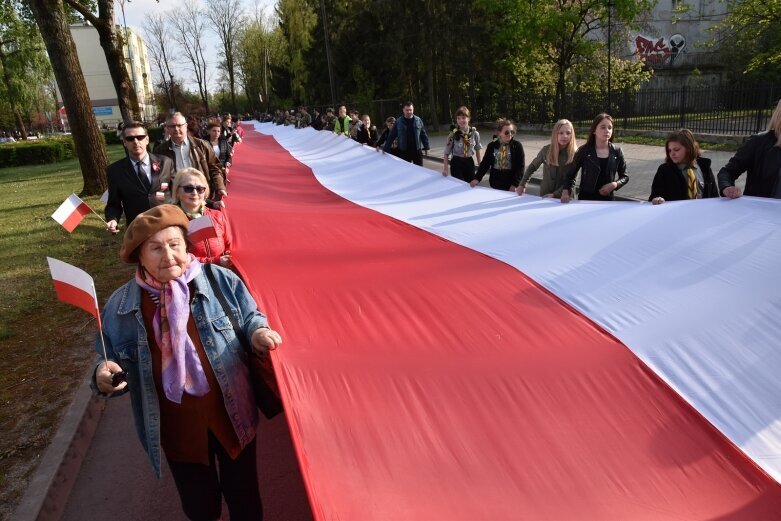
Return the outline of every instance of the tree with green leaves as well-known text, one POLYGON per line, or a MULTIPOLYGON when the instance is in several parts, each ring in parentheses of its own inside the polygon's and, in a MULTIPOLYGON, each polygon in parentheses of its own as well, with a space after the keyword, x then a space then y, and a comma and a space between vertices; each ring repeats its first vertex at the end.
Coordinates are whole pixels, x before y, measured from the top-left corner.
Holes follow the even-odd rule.
POLYGON ((100 195, 107 187, 105 172, 108 162, 103 138, 91 109, 91 103, 71 32, 63 0, 27 0, 44 42, 58 86, 62 95, 73 137, 74 148, 80 163, 84 185, 82 195, 100 195))
POLYGON ((281 31, 272 18, 266 15, 264 11, 260 10, 253 15, 239 32, 237 39, 237 73, 238 79, 246 95, 251 110, 260 109, 267 111, 270 107, 274 95, 271 63, 281 63, 283 52, 286 47, 281 31))
POLYGON ((286 67, 290 74, 290 87, 294 103, 304 103, 310 99, 310 93, 307 88, 308 78, 308 69, 305 56, 312 43, 312 31, 318 20, 315 10, 304 0, 279 0, 276 7, 276 11, 279 18, 279 25, 287 47, 287 60, 286 67))
POLYGON ((738 67, 737 75, 753 77, 769 82, 781 80, 781 0, 726 0, 724 2, 727 14, 723 20, 712 28, 715 34, 711 45, 716 46, 725 58, 724 62, 733 68, 738 67))
POLYGON ((22 18, 15 5, 6 0, 1 0, 0 5, 0 68, 2 72, 0 86, 0 99, 6 100, 13 119, 13 124, 21 133, 23 139, 27 139, 27 129, 24 121, 30 119, 30 113, 38 100, 40 89, 35 87, 47 84, 51 77, 51 68, 48 62, 40 35, 32 23, 22 18))
POLYGON ((614 23, 631 24, 638 14, 650 10, 655 0, 528 0, 521 2, 514 0, 478 0, 486 10, 500 16, 503 23, 499 24, 494 32, 495 41, 505 43, 507 67, 522 72, 522 76, 517 78, 521 84, 543 86, 554 91, 554 117, 561 116, 568 90, 568 76, 577 63, 589 59, 605 47, 609 10, 614 23))

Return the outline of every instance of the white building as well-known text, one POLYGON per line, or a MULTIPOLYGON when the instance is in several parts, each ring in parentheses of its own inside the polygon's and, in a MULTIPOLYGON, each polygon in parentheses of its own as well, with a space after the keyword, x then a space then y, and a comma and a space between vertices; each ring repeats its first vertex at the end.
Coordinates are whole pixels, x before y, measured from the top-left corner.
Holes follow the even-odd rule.
POLYGON ((678 87, 696 70, 701 81, 711 84, 718 83, 721 79, 724 68, 719 59, 719 54, 713 49, 709 49, 706 45, 713 35, 708 29, 723 20, 726 14, 726 4, 718 0, 685 0, 686 11, 678 13, 677 8, 684 4, 684 0, 658 0, 651 13, 650 19, 644 24, 646 29, 630 32, 629 53, 635 56, 642 57, 648 65, 655 70, 649 87, 678 87))
MULTIPOLYGON (((89 94, 93 112, 99 124, 105 123, 113 128, 122 118, 119 110, 116 92, 111 78, 103 49, 100 45, 98 32, 91 24, 75 24, 70 27, 89 94)), ((140 109, 144 120, 149 121, 155 119, 157 110, 155 106, 151 72, 147 55, 146 45, 140 36, 128 27, 124 48, 125 61, 132 84, 137 94, 140 109)), ((124 35, 124 28, 117 26, 117 33, 124 35)))

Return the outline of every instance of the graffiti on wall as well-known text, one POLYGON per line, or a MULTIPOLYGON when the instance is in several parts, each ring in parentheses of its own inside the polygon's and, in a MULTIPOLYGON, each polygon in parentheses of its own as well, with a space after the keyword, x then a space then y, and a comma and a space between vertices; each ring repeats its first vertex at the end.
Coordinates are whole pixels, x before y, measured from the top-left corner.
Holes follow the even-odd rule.
POLYGON ((676 59, 683 51, 686 46, 686 40, 684 36, 680 34, 675 34, 667 38, 663 37, 655 38, 649 38, 638 34, 635 39, 635 47, 634 52, 639 56, 644 59, 647 64, 660 66, 666 64, 673 65, 676 59))

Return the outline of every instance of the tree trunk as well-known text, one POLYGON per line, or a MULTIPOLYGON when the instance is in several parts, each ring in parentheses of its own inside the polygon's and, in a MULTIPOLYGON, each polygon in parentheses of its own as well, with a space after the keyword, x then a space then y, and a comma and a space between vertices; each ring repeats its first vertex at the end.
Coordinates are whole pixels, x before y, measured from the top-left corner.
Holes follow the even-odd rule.
POLYGON ((29 0, 29 4, 39 28, 49 56, 56 80, 63 98, 73 138, 74 148, 79 160, 84 184, 81 195, 99 195, 104 192, 107 186, 105 172, 108 162, 103 139, 91 109, 91 105, 85 82, 65 13, 62 0, 29 0))
POLYGON ((121 115, 124 121, 137 120, 141 119, 136 91, 132 87, 131 81, 126 67, 121 42, 117 35, 114 22, 114 7, 113 0, 98 0, 98 17, 76 0, 63 0, 94 26, 99 36, 100 45, 103 49, 109 71, 115 90, 121 115))
POLYGON ((105 55, 108 67, 117 95, 120 112, 124 121, 136 120, 141 122, 142 118, 138 101, 137 93, 133 85, 125 63, 121 42, 117 35, 113 24, 101 24, 100 28, 96 26, 99 36, 100 43, 105 55))

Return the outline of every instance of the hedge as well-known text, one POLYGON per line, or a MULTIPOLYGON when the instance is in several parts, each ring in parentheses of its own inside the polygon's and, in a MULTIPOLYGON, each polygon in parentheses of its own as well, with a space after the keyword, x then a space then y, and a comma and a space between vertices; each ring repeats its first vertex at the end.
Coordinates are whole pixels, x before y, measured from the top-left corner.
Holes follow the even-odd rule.
POLYGON ((74 157, 73 146, 73 142, 71 136, 63 136, 63 137, 43 139, 34 141, 25 141, 0 144, 0 168, 15 166, 21 166, 35 164, 43 164, 59 162, 74 157))

